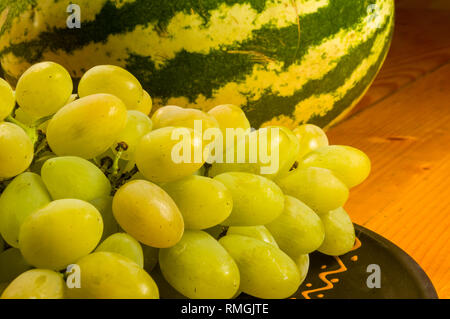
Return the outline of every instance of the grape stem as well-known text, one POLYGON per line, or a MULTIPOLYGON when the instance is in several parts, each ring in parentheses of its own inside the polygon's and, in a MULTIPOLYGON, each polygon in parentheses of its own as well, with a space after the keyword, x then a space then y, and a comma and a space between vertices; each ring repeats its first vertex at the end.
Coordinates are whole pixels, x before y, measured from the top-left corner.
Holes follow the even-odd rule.
POLYGON ((203 167, 205 168, 203 176, 204 176, 208 177, 209 175, 209 171, 212 166, 211 164, 207 163, 205 163, 203 167))
POLYGON ((114 159, 112 169, 112 173, 113 177, 116 177, 118 175, 119 171, 119 161, 123 153, 123 151, 121 148, 116 154, 115 158, 114 159))
POLYGON ((106 176, 112 165, 112 159, 109 157, 103 157, 100 162, 100 166, 99 166, 102 171, 106 176))
POLYGON ((36 160, 36 163, 39 163, 47 161, 49 159, 55 157, 52 155, 49 155, 41 157, 36 160))
POLYGON ((99 157, 94 157, 93 160, 96 166, 101 167, 101 163, 98 158, 99 157))
POLYGON ((114 179, 112 178, 110 178, 111 182, 113 186, 112 190, 111 195, 114 195, 117 190, 135 175, 138 171, 137 167, 135 165, 131 170, 123 174, 119 177, 114 179))
POLYGON ((124 142, 119 142, 121 143, 118 143, 116 148, 115 149, 117 152, 114 159, 112 169, 112 174, 113 178, 116 178, 118 176, 119 172, 119 161, 123 154, 123 152, 127 150, 128 149, 128 145, 124 142))
POLYGON ((227 234, 229 227, 230 226, 222 226, 221 232, 218 237, 217 240, 223 237, 227 234))
POLYGON ((20 127, 24 130, 31 140, 33 145, 35 145, 38 140, 38 133, 36 128, 35 127, 31 127, 17 120, 10 115, 4 120, 6 121, 14 124, 20 127))
POLYGON ((52 120, 53 115, 49 115, 51 116, 47 116, 39 119, 34 122, 32 127, 36 129, 41 125, 50 120, 51 118, 52 120))
POLYGON ((37 120, 30 126, 23 123, 14 118, 10 115, 5 119, 5 120, 18 126, 22 128, 30 138, 34 146, 39 140, 39 136, 38 127, 52 118, 52 116, 49 116, 41 118, 37 120))

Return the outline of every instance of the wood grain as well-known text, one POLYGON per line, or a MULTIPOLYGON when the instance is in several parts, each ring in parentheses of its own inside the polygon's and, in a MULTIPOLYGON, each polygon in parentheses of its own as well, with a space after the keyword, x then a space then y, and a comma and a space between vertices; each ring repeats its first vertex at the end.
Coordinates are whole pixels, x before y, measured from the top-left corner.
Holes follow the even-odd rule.
POLYGON ((399 0, 396 21, 396 29, 391 49, 385 64, 370 90, 347 120, 332 128, 329 133, 331 143, 352 145, 363 150, 370 156, 373 165, 372 174, 365 183, 353 189, 346 208, 354 221, 388 238, 407 252, 423 267, 435 285, 440 298, 450 298, 450 109, 450 9, 450 0, 421 1, 409 0, 399 0))
POLYGON ((446 0, 396 0, 396 4, 397 8, 418 8, 425 9, 423 8, 429 9, 446 10, 450 10, 450 1, 446 0))
POLYGON ((386 237, 409 253, 424 269, 432 280, 441 298, 450 298, 450 129, 450 64, 446 64, 395 93, 382 101, 347 120, 329 131, 330 139, 333 144, 345 144, 354 146, 366 152, 372 160, 373 168, 370 178, 363 184, 352 190, 351 198, 346 207, 355 222, 367 227, 386 237))
POLYGON ((350 116, 378 102, 394 93, 401 88, 434 71, 446 63, 450 60, 450 10, 428 10, 406 9, 398 9, 396 16, 396 27, 391 48, 383 68, 366 95, 350 114, 350 116))

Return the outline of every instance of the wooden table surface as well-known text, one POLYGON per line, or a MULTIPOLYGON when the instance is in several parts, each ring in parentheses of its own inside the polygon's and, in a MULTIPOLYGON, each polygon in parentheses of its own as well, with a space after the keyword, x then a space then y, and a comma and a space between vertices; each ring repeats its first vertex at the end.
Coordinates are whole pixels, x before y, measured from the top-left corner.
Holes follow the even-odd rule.
POLYGON ((374 84, 349 118, 329 130, 331 143, 352 145, 363 150, 370 156, 373 166, 371 175, 365 183, 353 189, 346 208, 354 221, 386 237, 411 255, 424 269, 435 286, 440 298, 450 298, 450 10, 414 9, 397 8, 397 25, 391 50, 384 66, 374 84))

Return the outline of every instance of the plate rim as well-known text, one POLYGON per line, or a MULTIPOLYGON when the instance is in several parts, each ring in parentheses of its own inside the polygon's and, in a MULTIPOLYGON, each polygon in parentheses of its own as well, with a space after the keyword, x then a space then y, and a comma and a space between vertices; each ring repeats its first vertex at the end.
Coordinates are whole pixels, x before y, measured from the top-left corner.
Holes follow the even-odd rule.
POLYGON ((383 244, 403 266, 407 268, 421 286, 423 294, 425 299, 439 299, 437 292, 430 278, 423 269, 408 253, 388 239, 377 233, 361 225, 354 223, 355 227, 355 231, 357 238, 360 233, 363 233, 374 240, 383 244))

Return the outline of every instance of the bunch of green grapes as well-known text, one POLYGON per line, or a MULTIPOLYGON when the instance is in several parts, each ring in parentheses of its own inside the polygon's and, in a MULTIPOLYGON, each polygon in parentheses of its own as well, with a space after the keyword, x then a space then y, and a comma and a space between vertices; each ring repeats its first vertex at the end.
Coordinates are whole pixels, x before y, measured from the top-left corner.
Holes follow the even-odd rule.
POLYGON ((326 134, 317 126, 306 124, 291 130, 285 127, 273 126, 254 130, 241 108, 229 104, 216 106, 207 112, 175 106, 161 107, 152 114, 152 99, 133 75, 120 67, 108 65, 95 66, 84 74, 75 93, 70 75, 62 66, 53 62, 42 62, 25 71, 14 90, 6 81, 0 79, 0 292, 1 298, 218 298, 235 298, 243 293, 259 298, 287 298, 294 295, 308 274, 309 254, 315 251, 335 256, 347 253, 354 246, 355 232, 350 218, 343 208, 349 196, 349 189, 363 182, 370 173, 370 160, 363 152, 348 146, 329 145, 326 134))

